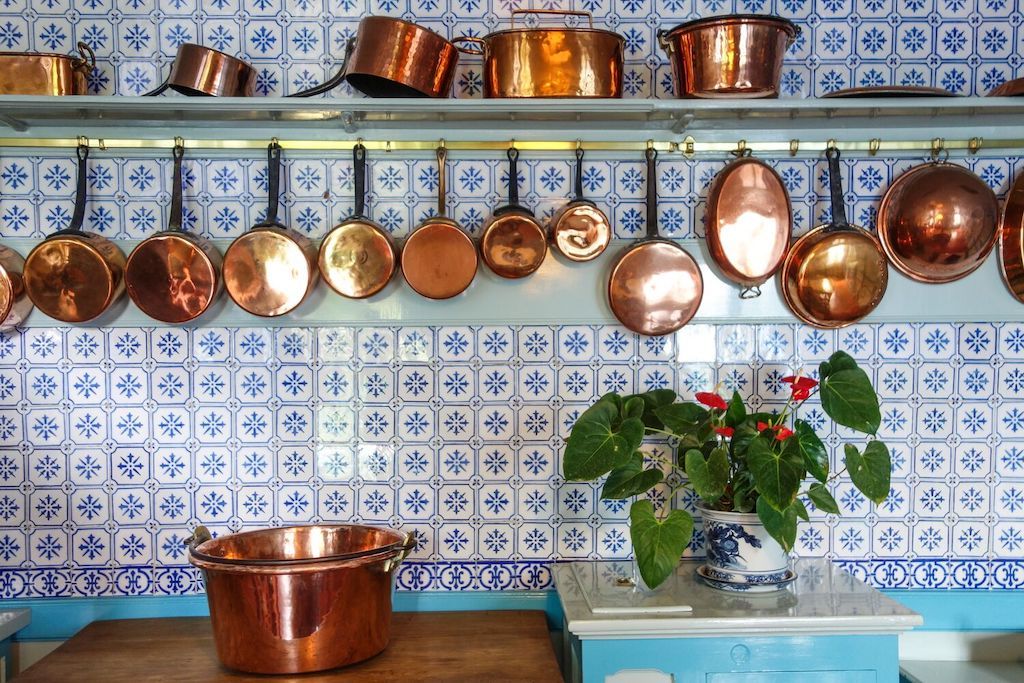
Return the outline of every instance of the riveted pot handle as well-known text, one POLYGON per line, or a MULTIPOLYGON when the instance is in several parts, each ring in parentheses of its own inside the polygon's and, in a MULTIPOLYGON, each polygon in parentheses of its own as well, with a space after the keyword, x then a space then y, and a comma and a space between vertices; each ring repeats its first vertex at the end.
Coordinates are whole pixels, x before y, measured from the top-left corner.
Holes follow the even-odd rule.
POLYGON ((826 157, 829 163, 829 183, 831 203, 832 220, 829 226, 828 230, 842 230, 850 228, 846 212, 843 194, 841 168, 839 163, 840 155, 838 148, 830 145, 826 150, 826 157))
POLYGON ((389 573, 396 569, 401 565, 416 546, 416 539, 414 533, 407 533, 398 553, 396 556, 386 561, 384 568, 385 572, 389 573))
POLYGON ((208 528, 203 525, 198 525, 194 530, 192 535, 187 538, 183 541, 183 544, 190 549, 194 549, 203 543, 212 539, 212 535, 208 529, 208 528))
POLYGON ((481 55, 485 54, 487 44, 486 41, 480 38, 469 36, 463 36, 452 39, 452 43, 461 53, 472 55, 481 55), (464 47, 459 43, 468 43, 481 45, 479 48, 464 47))
POLYGON ((660 46, 667 54, 671 55, 674 51, 674 47, 672 42, 669 38, 669 33, 663 29, 658 29, 656 36, 660 46))
POLYGON ((514 9, 511 14, 510 21, 513 28, 515 27, 515 19, 517 15, 527 15, 531 14, 538 15, 561 16, 571 16, 586 17, 589 22, 589 27, 593 29, 593 17, 590 11, 547 9, 514 9))

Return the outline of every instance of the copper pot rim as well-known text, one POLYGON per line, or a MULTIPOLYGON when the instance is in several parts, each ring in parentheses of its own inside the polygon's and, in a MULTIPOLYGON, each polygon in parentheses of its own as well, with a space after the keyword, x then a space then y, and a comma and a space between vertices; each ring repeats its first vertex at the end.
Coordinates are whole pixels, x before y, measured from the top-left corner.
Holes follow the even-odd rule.
POLYGON ((25 258, 27 269, 30 261, 42 250, 58 242, 67 241, 80 245, 93 254, 100 261, 112 280, 116 279, 114 271, 107 259, 106 255, 98 248, 94 242, 114 244, 111 239, 99 233, 78 229, 80 230, 64 230, 51 234, 33 248, 25 258))
POLYGON ((88 61, 68 53, 50 52, 16 51, 0 51, 0 58, 5 57, 44 57, 65 59, 69 59, 79 63, 74 65, 75 69, 88 65, 88 61))
POLYGON ((496 37, 507 35, 544 34, 555 33, 592 34, 598 34, 613 37, 621 44, 625 45, 625 38, 620 34, 611 30, 589 27, 553 27, 548 26, 544 27, 520 27, 503 29, 489 33, 480 40, 486 43, 496 37))
MULTIPOLYGON (((906 170, 889 185, 879 204, 876 221, 877 229, 877 239, 887 260, 903 275, 916 281, 928 284, 944 284, 964 278, 982 266, 987 259, 978 259, 967 268, 946 276, 923 275, 909 266, 895 250, 885 226, 893 196, 899 187, 919 175, 939 168, 953 170, 970 179, 977 182, 979 186, 991 191, 988 185, 975 173, 965 166, 943 159, 939 159, 919 164, 906 170)), ((986 256, 999 238, 1001 220, 997 218, 998 223, 988 246, 985 250, 986 256)))
POLYGON ((324 237, 317 251, 317 266, 322 278, 334 292, 344 297, 357 300, 370 298, 384 289, 399 269, 399 251, 393 238, 382 225, 366 216, 357 216, 353 215, 343 220, 331 228, 324 237), (353 226, 360 226, 368 228, 384 239, 389 246, 392 257, 388 276, 364 294, 357 296, 342 291, 337 287, 328 273, 333 271, 325 266, 325 259, 332 235, 353 226))
MULTIPOLYGON (((0 289, 6 290, 8 293, 6 306, 0 307, 0 326, 4 323, 13 311, 16 303, 15 289, 14 282, 7 268, 0 264, 0 289)), ((22 290, 23 297, 28 295, 23 285, 22 290)))
POLYGON ((400 24, 413 29, 435 36, 440 40, 446 43, 452 44, 450 40, 441 34, 421 24, 398 17, 394 17, 385 15, 369 15, 360 19, 359 26, 366 22, 376 22, 400 24))
POLYGON ((252 65, 239 57, 208 46, 196 43, 187 42, 179 44, 175 60, 170 61, 176 61, 177 55, 180 55, 183 51, 194 50, 200 51, 204 53, 210 53, 222 57, 227 60, 249 68, 253 69, 252 65))
POLYGON ((684 22, 662 32, 665 37, 672 38, 682 34, 713 27, 740 24, 766 24, 785 30, 789 36, 789 42, 793 41, 801 34, 802 30, 794 21, 777 15, 753 14, 733 14, 699 18, 684 22))

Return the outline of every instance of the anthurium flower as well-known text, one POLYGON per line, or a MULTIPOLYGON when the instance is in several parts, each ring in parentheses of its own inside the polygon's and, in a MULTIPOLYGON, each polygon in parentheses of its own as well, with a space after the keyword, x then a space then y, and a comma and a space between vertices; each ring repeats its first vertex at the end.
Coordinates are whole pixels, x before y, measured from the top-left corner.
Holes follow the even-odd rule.
POLYGON ((697 392, 695 395, 696 400, 702 404, 710 408, 716 408, 722 410, 727 410, 727 403, 722 397, 715 393, 709 392, 697 392))
POLYGON ((758 421, 757 428, 758 432, 773 428, 772 425, 762 421, 758 421))
POLYGON ((802 401, 807 399, 810 395, 810 391, 806 389, 794 388, 792 391, 792 396, 793 400, 798 401, 802 401))
POLYGON ((793 436, 794 432, 791 430, 781 425, 778 425, 774 428, 776 433, 774 438, 778 441, 784 441, 793 436))
POLYGON ((734 436, 734 428, 726 426, 718 427, 714 429, 715 433, 728 438, 734 436))
POLYGON ((801 390, 808 391, 816 387, 820 383, 812 378, 803 376, 785 376, 781 381, 790 385, 792 391, 801 390))

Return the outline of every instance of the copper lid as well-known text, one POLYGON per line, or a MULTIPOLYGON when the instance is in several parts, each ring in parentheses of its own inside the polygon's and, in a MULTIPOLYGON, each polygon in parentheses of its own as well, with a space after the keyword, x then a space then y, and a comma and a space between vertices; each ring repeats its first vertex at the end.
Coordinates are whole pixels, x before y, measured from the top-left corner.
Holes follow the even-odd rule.
POLYGON ((225 286, 231 299, 243 309, 255 315, 267 317, 283 315, 295 309, 305 298, 315 276, 315 272, 303 247, 286 229, 266 226, 253 229, 239 237, 230 245, 224 256, 224 272, 225 286))
POLYGON ((333 290, 346 297, 359 299, 372 296, 382 290, 390 280, 397 268, 397 260, 393 243, 382 229, 374 222, 364 219, 351 219, 335 227, 323 240, 319 253, 319 270, 324 279, 333 290))
POLYGON ((467 289, 475 277, 478 266, 477 251, 471 238, 452 220, 440 217, 433 217, 422 224, 407 240, 402 251, 401 266, 404 277, 412 289, 421 295, 433 299, 446 299, 456 296, 467 289))
POLYGON ((123 271, 126 259, 123 252, 103 237, 93 233, 84 232, 76 234, 60 234, 52 236, 35 247, 26 259, 25 282, 29 295, 36 307, 51 317, 64 322, 88 322, 101 314, 124 292, 123 271))

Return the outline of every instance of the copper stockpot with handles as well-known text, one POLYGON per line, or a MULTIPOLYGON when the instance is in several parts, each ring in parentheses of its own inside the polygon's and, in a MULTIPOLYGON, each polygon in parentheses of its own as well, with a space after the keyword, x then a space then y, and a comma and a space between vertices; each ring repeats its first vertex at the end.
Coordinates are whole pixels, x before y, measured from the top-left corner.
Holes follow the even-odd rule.
POLYGON ((553 10, 517 9, 511 13, 511 28, 489 34, 483 38, 469 37, 456 38, 451 42, 477 44, 477 48, 459 47, 461 52, 484 56, 484 96, 488 98, 547 98, 570 97, 597 98, 621 98, 623 88, 623 64, 625 39, 615 32, 593 28, 593 17, 589 12, 553 10), (542 28, 515 27, 516 17, 527 14, 586 17, 589 22, 589 28, 550 27, 542 28))
POLYGON ((229 668, 258 674, 294 674, 330 669, 362 661, 384 650, 390 639, 394 572, 415 546, 414 536, 391 529, 360 525, 319 525, 282 527, 231 534, 214 539, 206 527, 198 526, 187 542, 190 563, 202 570, 218 658, 229 668))
POLYGON ((83 42, 78 42, 79 57, 54 53, 12 52, 0 52, 0 95, 88 95, 87 78, 95 67, 96 61, 93 51, 83 42))
POLYGON ((44 313, 61 322, 78 323, 93 320, 104 312, 125 293, 124 274, 126 256, 115 243, 99 234, 82 230, 86 203, 88 146, 81 144, 77 148, 78 168, 76 201, 71 223, 67 229, 56 232, 34 248, 26 258, 24 276, 27 292, 34 305, 44 313))

